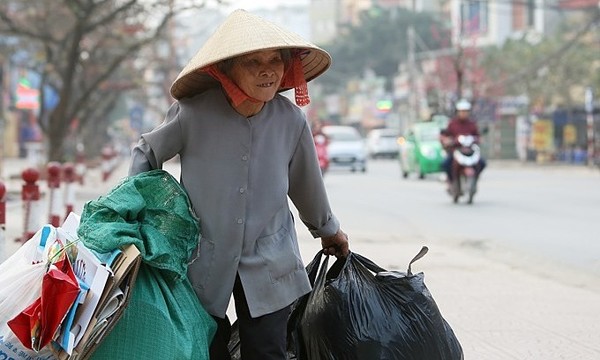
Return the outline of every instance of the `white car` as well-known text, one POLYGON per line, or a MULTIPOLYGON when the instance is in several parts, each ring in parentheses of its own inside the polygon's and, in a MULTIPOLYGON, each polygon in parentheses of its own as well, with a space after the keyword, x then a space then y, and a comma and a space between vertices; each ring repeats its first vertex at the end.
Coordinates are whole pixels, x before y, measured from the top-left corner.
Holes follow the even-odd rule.
POLYGON ((385 157, 394 158, 398 156, 399 150, 398 139, 399 137, 398 130, 394 129, 387 128, 383 129, 372 129, 367 135, 367 147, 368 153, 370 158, 385 157))
POLYGON ((367 152, 365 142, 356 128, 350 126, 328 125, 322 128, 323 133, 328 137, 329 143, 327 149, 329 160, 329 169, 333 169, 337 168, 348 169, 353 172, 358 171, 366 172, 366 168, 367 152))

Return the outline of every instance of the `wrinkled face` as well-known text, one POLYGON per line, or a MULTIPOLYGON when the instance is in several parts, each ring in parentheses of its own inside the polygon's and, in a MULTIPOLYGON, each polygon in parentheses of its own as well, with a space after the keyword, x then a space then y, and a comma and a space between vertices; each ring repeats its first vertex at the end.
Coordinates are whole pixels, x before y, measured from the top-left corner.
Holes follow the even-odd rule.
POLYGON ((276 94, 280 86, 284 72, 284 62, 280 50, 266 50, 250 53, 236 58, 229 74, 232 80, 249 96, 257 100, 265 102, 270 101, 276 94))

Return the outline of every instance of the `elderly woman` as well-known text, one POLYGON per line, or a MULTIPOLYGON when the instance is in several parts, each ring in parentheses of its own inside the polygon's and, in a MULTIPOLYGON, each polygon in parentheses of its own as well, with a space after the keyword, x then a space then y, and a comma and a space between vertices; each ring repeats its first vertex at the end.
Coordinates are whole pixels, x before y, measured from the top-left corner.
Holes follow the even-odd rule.
POLYGON ((133 152, 130 175, 162 167, 163 163, 178 154, 181 158, 181 183, 187 191, 202 228, 196 255, 189 266, 188 275, 196 293, 206 310, 217 320, 218 330, 211 346, 211 359, 229 359, 227 348, 230 328, 226 313, 232 293, 240 329, 241 353, 244 360, 286 359, 286 326, 291 303, 312 290, 300 255, 292 214, 288 205, 288 195, 298 210, 300 218, 315 238, 320 238, 325 254, 345 257, 349 253, 348 239, 331 211, 320 170, 310 128, 300 106, 309 103, 307 83, 329 68, 331 58, 326 52, 298 36, 243 10, 237 10, 230 15, 186 66, 171 87, 171 94, 177 101, 171 106, 163 123, 151 132, 143 134, 133 152), (296 105, 278 92, 294 88, 296 105))

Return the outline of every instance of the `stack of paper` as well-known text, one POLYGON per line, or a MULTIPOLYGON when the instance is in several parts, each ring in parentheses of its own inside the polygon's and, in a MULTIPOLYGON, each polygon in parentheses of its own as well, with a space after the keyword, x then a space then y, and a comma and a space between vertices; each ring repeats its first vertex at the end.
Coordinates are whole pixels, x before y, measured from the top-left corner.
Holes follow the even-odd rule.
MULTIPOLYGON (((82 289, 80 296, 67 315, 59 336, 53 345, 54 354, 59 359, 84 359, 89 357, 98 344, 109 332, 121 317, 130 297, 132 288, 136 279, 141 259, 138 249, 133 244, 126 247, 107 254, 98 254, 88 249, 83 244, 78 243, 77 259, 74 268, 82 289)), ((70 217, 65 223, 77 228, 78 220, 70 217)), ((67 226, 67 232, 74 231, 67 226)))

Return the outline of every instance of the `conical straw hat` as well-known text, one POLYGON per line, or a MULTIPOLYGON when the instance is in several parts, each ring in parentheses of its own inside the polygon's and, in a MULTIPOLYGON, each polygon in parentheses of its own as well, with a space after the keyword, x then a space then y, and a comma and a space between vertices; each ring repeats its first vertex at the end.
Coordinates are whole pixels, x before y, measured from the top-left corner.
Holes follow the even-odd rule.
MULTIPOLYGON (((236 10, 227 17, 180 73, 170 88, 171 95, 176 99, 194 96, 212 87, 218 86, 218 82, 207 74, 198 70, 207 66, 229 58, 261 50, 280 49, 288 48, 305 50, 301 55, 303 71, 306 81, 312 80, 328 69, 331 63, 331 57, 327 52, 292 32, 286 30, 260 17, 243 10, 236 10)), ((287 88, 283 88, 279 91, 288 90, 287 88)))

